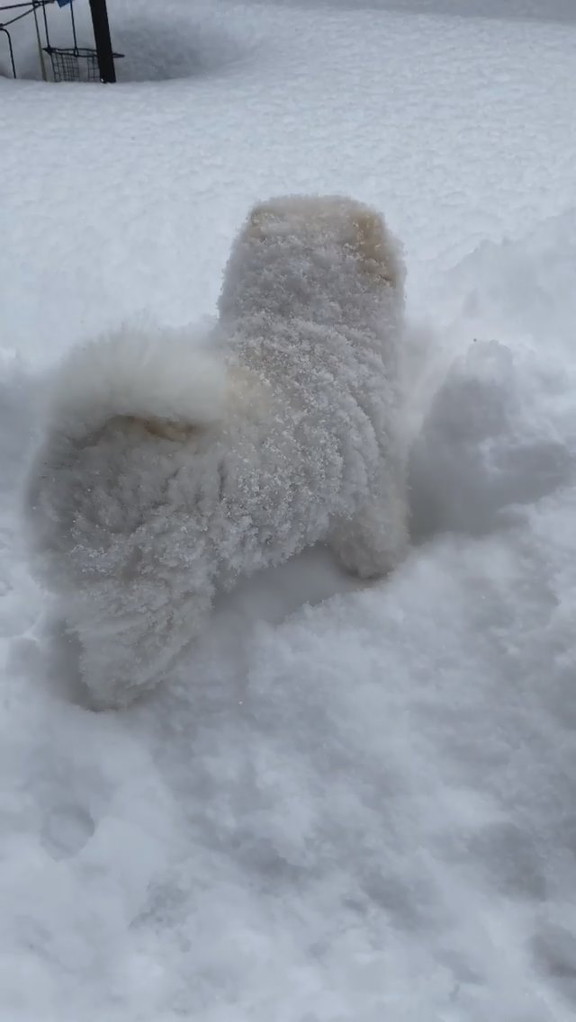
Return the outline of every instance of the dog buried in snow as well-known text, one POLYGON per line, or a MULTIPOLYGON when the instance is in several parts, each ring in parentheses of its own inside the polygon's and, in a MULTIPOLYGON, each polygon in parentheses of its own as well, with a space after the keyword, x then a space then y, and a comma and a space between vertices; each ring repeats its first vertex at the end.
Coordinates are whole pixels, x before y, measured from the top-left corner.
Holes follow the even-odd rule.
POLYGON ((263 567, 279 564, 319 540, 329 545, 346 568, 365 578, 387 574, 404 556, 408 543, 404 445, 401 435, 398 366, 403 316, 403 265, 395 243, 378 213, 355 201, 337 197, 286 197, 268 201, 254 208, 233 247, 226 271, 210 349, 202 350, 181 331, 124 330, 72 351, 56 373, 41 443, 29 473, 25 499, 32 570, 55 596, 58 615, 79 641, 81 674, 94 707, 120 707, 159 682, 185 646, 204 630, 216 593, 263 567))

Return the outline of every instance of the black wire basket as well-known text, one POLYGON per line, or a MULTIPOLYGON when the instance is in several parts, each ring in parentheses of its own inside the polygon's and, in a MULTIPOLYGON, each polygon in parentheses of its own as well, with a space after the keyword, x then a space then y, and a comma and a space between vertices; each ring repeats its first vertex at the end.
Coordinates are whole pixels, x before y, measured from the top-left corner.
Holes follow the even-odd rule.
POLYGON ((53 47, 49 46, 44 48, 51 61, 54 82, 77 82, 81 81, 96 82, 100 81, 100 75, 96 49, 76 47, 53 47))
MULTIPOLYGON (((48 46, 43 49, 50 57, 54 82, 99 82, 101 77, 96 49, 75 46, 71 47, 56 47, 48 46)), ((113 53, 114 60, 121 58, 123 54, 113 53)))

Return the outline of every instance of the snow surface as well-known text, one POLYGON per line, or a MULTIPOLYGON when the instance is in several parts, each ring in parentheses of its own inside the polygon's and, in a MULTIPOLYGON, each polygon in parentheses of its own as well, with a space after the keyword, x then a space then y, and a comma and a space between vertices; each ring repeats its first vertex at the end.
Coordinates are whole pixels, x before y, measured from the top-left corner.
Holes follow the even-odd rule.
POLYGON ((0 79, 0 307, 2 311, 0 374, 0 653, 4 662, 0 716, 0 1019, 4 1022, 174 1022, 182 1018, 207 1022, 568 1022, 576 1008, 576 730, 574 618, 576 613, 576 360, 574 352, 576 236, 574 78, 576 23, 567 3, 523 0, 496 3, 410 0, 362 5, 118 0, 110 6, 115 45, 127 54, 118 87, 49 85, 0 79), (388 582, 360 588, 317 550, 244 586, 220 606, 212 629, 164 691, 123 714, 92 714, 78 706, 65 651, 51 657, 39 621, 44 599, 28 578, 18 548, 17 489, 48 366, 74 342, 142 311, 177 326, 213 313, 222 267, 234 233, 252 200, 285 191, 349 192, 382 208, 406 245, 412 326, 407 353, 415 440, 411 462, 414 549, 406 565, 388 582))

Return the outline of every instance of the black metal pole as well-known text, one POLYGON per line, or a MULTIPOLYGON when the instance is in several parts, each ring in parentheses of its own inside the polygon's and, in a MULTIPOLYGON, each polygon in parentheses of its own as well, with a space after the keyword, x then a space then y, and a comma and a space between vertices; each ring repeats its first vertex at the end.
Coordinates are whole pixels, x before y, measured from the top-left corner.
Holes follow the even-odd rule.
POLYGON ((16 79, 17 77, 13 49, 12 42, 10 34, 3 25, 0 28, 0 32, 6 35, 8 41, 9 53, 13 78, 16 79))
POLYGON ((116 78, 112 45, 106 4, 106 0, 90 0, 90 4, 98 63, 101 82, 114 83, 116 78))

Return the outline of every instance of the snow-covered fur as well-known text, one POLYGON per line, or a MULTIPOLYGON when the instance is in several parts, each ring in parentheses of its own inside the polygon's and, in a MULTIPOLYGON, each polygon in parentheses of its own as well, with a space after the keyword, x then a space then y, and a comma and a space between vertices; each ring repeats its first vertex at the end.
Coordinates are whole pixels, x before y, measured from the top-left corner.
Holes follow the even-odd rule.
POLYGON ((403 268, 396 245, 377 212, 347 198, 289 197, 267 201, 252 212, 234 245, 226 271, 211 349, 201 351, 182 332, 126 330, 73 351, 58 372, 42 444, 29 475, 27 508, 33 567, 56 598, 66 626, 80 641, 82 675, 95 705, 121 706, 162 679, 175 657, 204 629, 216 593, 260 568, 280 563, 317 540, 329 543, 345 566, 365 577, 387 573, 403 558, 408 541, 404 451, 399 429, 398 356, 403 310, 403 268))

